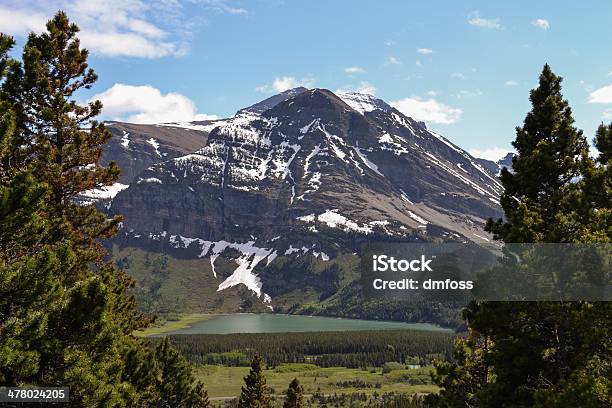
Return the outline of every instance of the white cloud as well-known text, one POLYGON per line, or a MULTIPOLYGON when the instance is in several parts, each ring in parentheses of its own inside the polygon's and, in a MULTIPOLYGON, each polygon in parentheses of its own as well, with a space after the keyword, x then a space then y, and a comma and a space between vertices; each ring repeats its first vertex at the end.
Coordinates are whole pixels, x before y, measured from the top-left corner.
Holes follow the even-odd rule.
POLYGON ((136 86, 117 83, 102 93, 95 94, 90 100, 100 100, 103 104, 103 115, 114 120, 125 121, 133 123, 159 123, 181 121, 216 119, 218 116, 198 113, 195 104, 188 98, 181 94, 172 92, 164 94, 158 89, 148 85, 136 86))
MULTIPOLYGON (((588 103, 611 104, 612 102, 612 85, 608 85, 591 92, 590 93, 587 99, 588 103)), ((612 120, 612 108, 608 108, 602 112, 602 120, 612 120)))
POLYGON ((395 45, 395 41, 391 40, 387 40, 386 42, 385 40, 385 45, 390 47, 391 46, 395 45))
POLYGON ((0 6, 0 31, 7 34, 18 36, 25 36, 29 31, 40 32, 44 29, 45 24, 48 19, 47 15, 41 13, 31 12, 24 10, 9 9, 9 8, 0 6))
POLYGON ((468 23, 471 25, 489 29, 501 29, 502 27, 501 23, 499 18, 489 19, 480 17, 479 11, 472 11, 468 16, 468 23))
MULTIPOLYGON (((46 21, 50 19, 58 9, 65 10, 70 19, 82 29, 78 35, 82 44, 94 54, 110 57, 128 57, 155 58, 184 55, 188 50, 189 46, 188 42, 195 19, 202 18, 186 16, 180 0, 58 0, 53 2, 37 0, 5 0, 0 7, 0 31, 17 36, 25 36, 29 31, 40 32, 45 30, 46 21)), ((239 14, 247 10, 229 7, 224 0, 199 0, 195 3, 207 9, 214 9, 233 14, 239 14)))
POLYGON ((487 159, 488 160, 497 161, 504 157, 508 153, 512 151, 506 148, 498 147, 490 147, 492 148, 478 149, 479 148, 468 149, 468 152, 473 156, 479 158, 487 159))
POLYGON ((387 60, 386 64, 399 65, 402 63, 395 57, 393 56, 390 56, 387 60))
POLYGON ((221 10, 231 14, 244 14, 248 12, 246 9, 242 8, 228 7, 230 6, 225 5, 225 7, 221 10))
POLYGON ((427 92, 427 95, 430 96, 434 97, 440 94, 438 93, 440 92, 433 90, 431 90, 427 92))
POLYGON ((421 65, 422 67, 422 62, 420 60, 416 60, 415 63, 415 65, 420 67, 421 65))
POLYGON ((173 55, 182 55, 186 50, 179 48, 176 43, 161 41, 153 41, 149 38, 135 33, 119 33, 83 32, 80 36, 82 43, 85 48, 93 50, 94 53, 110 57, 123 57, 127 56, 131 57, 154 58, 158 58, 173 55))
POLYGON ((427 48, 417 48, 417 53, 424 54, 431 54, 435 52, 431 49, 427 48))
POLYGON ((353 66, 355 67, 350 67, 344 68, 344 72, 351 74, 364 73, 365 71, 365 69, 361 67, 353 66))
POLYGON ((505 82, 505 85, 508 86, 517 86, 518 84, 518 82, 514 80, 509 80, 505 82))
POLYGON ((543 30, 547 30, 550 28, 550 24, 548 20, 539 18, 533 21, 532 20, 532 25, 539 28, 543 30))
POLYGON ((374 95, 376 94, 377 88, 373 85, 366 81, 361 81, 359 85, 356 89, 357 92, 369 94, 374 95))
POLYGON ((451 79, 452 78, 464 80, 466 79, 466 76, 463 74, 459 72, 455 72, 450 75, 451 79))
POLYGON ((309 76, 303 78, 299 80, 292 76, 284 76, 280 77, 276 77, 271 84, 267 84, 256 87, 255 90, 262 93, 267 93, 282 92, 294 88, 302 86, 307 88, 311 87, 314 83, 314 78, 309 76))
POLYGON ((461 108, 454 108, 439 102, 432 98, 424 100, 418 97, 410 97, 391 102, 391 105, 406 115, 411 117, 416 120, 420 120, 440 124, 451 124, 457 122, 460 118, 463 112, 461 108))
POLYGON ((365 81, 361 81, 358 85, 349 85, 338 89, 334 92, 356 92, 374 95, 376 94, 377 88, 369 82, 365 81))
POLYGON ((612 103, 612 85, 608 85, 595 90, 589 94, 588 99, 588 103, 598 103, 605 104, 612 103))
MULTIPOLYGON (((193 0, 194 3, 198 3, 204 6, 204 8, 218 12, 224 13, 235 14, 244 14, 248 12, 245 8, 238 8, 228 5, 226 0, 193 0)), ((174 0, 170 0, 171 2, 174 0)))

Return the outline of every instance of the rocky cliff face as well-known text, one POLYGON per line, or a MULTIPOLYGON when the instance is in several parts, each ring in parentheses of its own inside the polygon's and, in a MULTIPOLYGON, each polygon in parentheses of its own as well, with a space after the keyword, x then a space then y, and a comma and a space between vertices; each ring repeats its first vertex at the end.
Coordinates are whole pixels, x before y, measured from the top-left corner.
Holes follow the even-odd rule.
POLYGON ((112 160, 116 161, 121 169, 121 176, 119 181, 124 184, 131 184, 141 172, 152 165, 190 153, 205 146, 208 132, 204 130, 197 130, 171 125, 147 125, 116 122, 107 122, 107 126, 113 136, 107 146, 102 159, 102 164, 106 164, 112 160))
MULTIPOLYGON (((177 256, 208 261, 220 290, 243 285, 269 306, 275 305, 275 297, 299 288, 307 280, 319 291, 339 289, 315 282, 330 280, 325 273, 336 260, 358 251, 363 241, 380 239, 396 241, 463 240, 485 243, 490 239, 482 230, 486 218, 501 216, 498 199, 503 191, 494 171, 443 137, 370 95, 355 93, 333 93, 327 90, 296 88, 239 111, 234 117, 213 122, 181 123, 147 126, 112 123, 114 137, 105 156, 105 160, 116 159, 124 170, 121 181, 126 186, 108 202, 109 213, 124 214, 123 233, 115 242, 121 246, 134 246, 159 251, 161 247, 177 256), (229 259, 230 266, 219 277, 214 267, 225 263, 229 259), (305 257, 310 257, 311 265, 303 265, 305 257)), ((346 280, 350 273, 346 273, 330 281, 346 280)))

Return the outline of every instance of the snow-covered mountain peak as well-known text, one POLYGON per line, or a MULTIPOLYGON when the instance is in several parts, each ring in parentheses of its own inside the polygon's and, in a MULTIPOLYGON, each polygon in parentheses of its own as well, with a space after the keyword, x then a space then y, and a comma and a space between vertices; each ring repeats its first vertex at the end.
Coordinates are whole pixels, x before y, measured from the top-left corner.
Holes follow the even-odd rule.
MULTIPOLYGON (((268 305, 272 296, 275 302, 282 293, 274 289, 275 282, 290 281, 304 272, 300 268, 280 266, 277 256, 284 262, 300 262, 310 255, 317 262, 333 262, 341 253, 354 253, 365 241, 404 242, 439 240, 486 242, 490 239, 481 231, 486 219, 500 217, 499 199, 504 189, 495 176, 498 164, 477 159, 456 145, 372 95, 354 92, 332 92, 328 90, 298 88, 276 95, 224 119, 150 125, 112 124, 113 138, 104 160, 119 160, 128 171, 120 183, 108 191, 86 192, 83 204, 99 201, 110 214, 124 214, 124 235, 118 239, 120 244, 154 250, 161 248, 188 260, 208 258, 217 290, 223 291, 242 285, 268 305)), ((319 285, 321 273, 307 279, 319 285)), ((284 284, 282 291, 294 289, 293 283, 284 284)))
POLYGON ((336 92, 335 94, 353 109, 363 114, 376 110, 389 111, 392 109, 387 103, 371 94, 356 92, 336 92))

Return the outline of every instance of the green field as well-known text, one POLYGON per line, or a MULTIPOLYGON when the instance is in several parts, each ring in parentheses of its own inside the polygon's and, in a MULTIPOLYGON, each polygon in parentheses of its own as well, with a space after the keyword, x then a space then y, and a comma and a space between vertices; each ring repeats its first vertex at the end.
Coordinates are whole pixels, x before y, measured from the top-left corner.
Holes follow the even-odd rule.
MULTIPOLYGON (((347 393, 363 392, 368 394, 390 392, 413 394, 437 392, 438 388, 432 384, 429 375, 430 367, 394 370, 384 374, 381 368, 367 370, 338 367, 323 368, 308 364, 284 364, 272 369, 264 370, 268 386, 272 388, 274 395, 282 395, 293 378, 297 378, 304 387, 305 394, 310 395, 318 390, 325 395, 347 393), (361 381, 367 385, 362 387, 361 381)), ((249 367, 230 367, 215 365, 196 366, 195 370, 196 378, 204 383, 211 398, 216 399, 224 399, 239 396, 243 383, 243 379, 249 372, 249 367)))

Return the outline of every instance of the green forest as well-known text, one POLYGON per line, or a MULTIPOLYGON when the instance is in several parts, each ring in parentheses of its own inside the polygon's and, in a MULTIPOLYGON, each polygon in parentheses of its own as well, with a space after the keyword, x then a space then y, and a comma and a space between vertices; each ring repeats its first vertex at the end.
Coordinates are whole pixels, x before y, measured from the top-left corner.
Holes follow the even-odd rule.
MULTIPOLYGON (((155 317, 141 313, 132 291, 134 279, 112 262, 102 242, 117 233, 121 217, 108 218, 94 206, 78 206, 74 200, 80 192, 114 184, 121 170, 113 163, 105 167, 98 163, 111 134, 96 118, 103 110, 101 102, 79 103, 75 94, 94 85, 98 76, 88 64, 88 51, 80 46, 78 27, 61 11, 47 23, 46 32, 29 34, 20 58, 11 57, 15 43, 9 35, 0 35, 0 386, 69 386, 71 407, 205 407, 214 405, 247 408, 320 406, 324 407, 559 408, 572 407, 599 408, 612 406, 612 304, 608 302, 473 302, 461 313, 466 331, 457 336, 442 333, 376 332, 177 336, 153 341, 133 335, 151 324, 155 317), (286 381, 282 389, 270 390, 265 373, 288 363, 312 364, 317 371, 333 367, 355 368, 383 379, 397 368, 406 376, 393 380, 407 385, 423 372, 411 371, 410 365, 434 365, 424 390, 410 395, 377 389, 376 382, 352 377, 330 381, 347 392, 306 394, 299 380, 286 381), (199 372, 210 365, 241 369, 248 365, 239 397, 211 402, 199 372)), ((516 130, 513 171, 502 170, 504 219, 489 220, 487 228, 500 242, 611 243, 612 234, 612 123, 600 125, 592 141, 597 151, 589 151, 589 137, 575 127, 572 109, 562 95, 562 79, 545 64, 536 87, 529 95, 531 109, 516 130)), ((441 320, 453 321, 452 313, 443 307, 441 320)), ((373 304, 372 316, 382 312, 373 304)))
POLYGON ((257 354, 261 355, 269 366, 273 367, 285 363, 308 363, 323 367, 343 367, 356 368, 381 367, 388 362, 395 362, 411 364, 430 365, 434 359, 447 360, 452 358, 454 335, 446 333, 403 330, 384 330, 382 331, 267 333, 259 334, 205 335, 183 335, 171 336, 172 344, 186 356, 189 361, 195 364, 220 364, 228 366, 242 366, 249 365, 253 357, 257 354))

